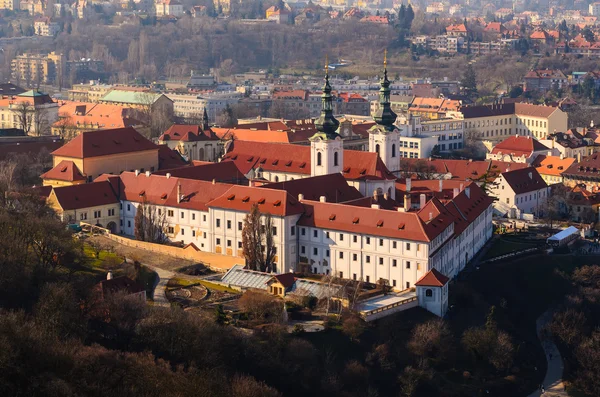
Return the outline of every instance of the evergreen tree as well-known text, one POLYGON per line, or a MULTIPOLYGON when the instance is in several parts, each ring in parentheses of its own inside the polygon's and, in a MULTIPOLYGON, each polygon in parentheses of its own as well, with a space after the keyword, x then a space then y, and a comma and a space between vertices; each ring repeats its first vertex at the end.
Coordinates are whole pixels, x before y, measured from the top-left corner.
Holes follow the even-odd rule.
POLYGON ((475 95, 477 92, 477 78, 476 73, 471 63, 469 63, 466 68, 461 82, 464 92, 469 96, 475 95))
POLYGON ((412 5, 409 4, 406 10, 406 27, 409 31, 410 29, 415 16, 414 9, 413 11, 412 5))

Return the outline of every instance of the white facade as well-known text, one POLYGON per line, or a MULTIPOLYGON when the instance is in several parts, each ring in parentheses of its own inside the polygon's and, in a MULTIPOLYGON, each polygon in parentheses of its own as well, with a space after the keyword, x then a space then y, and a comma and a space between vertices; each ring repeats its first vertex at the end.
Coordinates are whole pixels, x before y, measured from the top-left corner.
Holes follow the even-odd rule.
POLYGON ((550 189, 544 182, 544 186, 538 189, 534 189, 523 192, 516 193, 511 186, 501 174, 494 182, 494 185, 491 189, 492 194, 498 198, 499 205, 504 207, 509 206, 511 210, 508 217, 515 218, 520 218, 522 214, 530 214, 540 217, 550 193, 550 189))
POLYGON ((400 170, 399 152, 400 142, 399 130, 395 129, 392 131, 385 131, 379 127, 374 129, 369 132, 369 152, 376 152, 390 171, 395 172, 400 170))
POLYGON ((310 138, 311 144, 311 176, 327 175, 342 172, 344 162, 343 161, 343 155, 344 151, 342 138, 338 136, 334 139, 323 139, 321 136, 310 138))

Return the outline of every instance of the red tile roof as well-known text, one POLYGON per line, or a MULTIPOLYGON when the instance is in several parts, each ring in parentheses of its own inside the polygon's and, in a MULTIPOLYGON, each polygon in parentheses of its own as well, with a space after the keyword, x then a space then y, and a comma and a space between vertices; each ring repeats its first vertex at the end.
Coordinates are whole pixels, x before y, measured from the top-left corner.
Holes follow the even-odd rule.
POLYGON ((446 32, 452 32, 467 33, 467 29, 465 25, 463 24, 457 24, 455 25, 450 25, 446 28, 446 32))
POLYGON ((84 158, 95 157, 126 153, 142 151, 154 150, 158 151, 158 146, 147 139, 132 127, 124 128, 104 130, 96 130, 82 133, 63 146, 52 153, 55 156, 60 156, 74 158, 84 158))
POLYGON ((507 138, 493 147, 491 154, 511 154, 517 156, 523 156, 529 157, 536 151, 550 151, 550 149, 541 143, 539 141, 528 136, 515 135, 507 138))
POLYGON ((240 186, 233 186, 221 196, 207 204, 208 207, 222 208, 239 211, 249 212, 254 204, 258 204, 259 210, 263 213, 269 213, 276 216, 287 216, 297 214, 301 214, 304 210, 303 205, 295 198, 290 195, 285 191, 272 189, 266 189, 258 187, 240 186))
POLYGON ((67 160, 63 160, 53 168, 40 176, 42 179, 51 180, 57 180, 73 182, 76 181, 85 181, 85 178, 77 167, 72 161, 67 160))
POLYGON ((118 198, 112 188, 110 183, 103 181, 98 182, 53 188, 53 193, 62 209, 66 211, 71 210, 101 206, 111 204, 115 204, 119 202, 118 198))
POLYGON ((306 200, 310 200, 319 201, 321 196, 325 197, 327 202, 334 202, 339 203, 358 199, 364 197, 356 188, 349 186, 344 177, 340 173, 327 175, 297 179, 290 181, 272 183, 268 183, 262 186, 263 188, 283 190, 287 191, 292 197, 298 197, 299 194, 302 194, 306 200))
POLYGON ((306 210, 297 225, 333 230, 346 231, 352 233, 359 233, 376 236, 427 242, 431 241, 447 228, 455 219, 436 198, 423 209, 417 212, 402 212, 332 203, 324 203, 306 200, 302 201, 306 210), (428 220, 431 212, 432 219, 428 220))
POLYGON ((484 190, 475 183, 473 182, 467 186, 469 189, 469 196, 464 189, 454 198, 446 204, 446 208, 453 214, 455 219, 454 234, 456 236, 460 235, 472 222, 492 205, 494 201, 494 199, 486 194, 484 190))
POLYGON ((437 269, 433 268, 420 279, 415 283, 415 286, 423 286, 442 287, 448 283, 449 278, 441 273, 437 269))
POLYGON ((537 169, 540 174, 547 175, 559 176, 571 166, 575 162, 574 158, 561 158, 557 156, 538 155, 531 165, 537 169))
POLYGON ((281 274, 273 276, 267 283, 272 280, 275 279, 284 286, 285 289, 289 288, 295 284, 296 278, 294 274, 292 273, 283 273, 285 274, 281 274))
POLYGON ((165 175, 169 172, 172 177, 184 178, 188 179, 197 180, 222 182, 236 184, 240 183, 247 184, 248 182, 244 174, 239 170, 234 162, 230 161, 226 161, 222 162, 216 163, 209 162, 202 164, 159 171, 154 173, 154 175, 165 175))
POLYGON ((528 167, 519 170, 515 170, 507 172, 503 172, 502 176, 510 186, 516 194, 521 194, 541 189, 548 186, 536 169, 532 167, 528 167))
POLYGON ((158 145, 159 169, 162 170, 175 168, 186 167, 188 164, 176 150, 171 149, 166 145, 158 145))
MULTIPOLYGON (((310 147, 302 145, 233 141, 228 148, 224 159, 236 162, 237 167, 245 174, 251 169, 260 167, 264 170, 310 175, 311 169, 310 147)), ((356 180, 395 179, 394 175, 389 171, 376 153, 348 150, 344 150, 343 163, 343 174, 346 179, 356 180)))
POLYGON ((162 134, 159 140, 162 141, 180 141, 189 142, 213 140, 218 140, 218 138, 211 129, 203 131, 200 125, 192 125, 174 124, 162 134))

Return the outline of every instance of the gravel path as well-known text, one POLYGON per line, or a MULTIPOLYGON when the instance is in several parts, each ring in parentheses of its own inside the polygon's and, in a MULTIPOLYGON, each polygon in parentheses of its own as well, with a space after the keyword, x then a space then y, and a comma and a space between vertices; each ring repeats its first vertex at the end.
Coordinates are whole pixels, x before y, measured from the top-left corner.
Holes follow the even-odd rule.
POLYGON ((545 393, 538 389, 527 397, 569 397, 565 389, 562 379, 563 371, 564 367, 561 355, 558 349, 552 340, 543 336, 542 331, 546 324, 552 320, 553 310, 549 309, 537 319, 536 324, 538 338, 541 343, 545 353, 547 362, 547 371, 543 383, 545 393))

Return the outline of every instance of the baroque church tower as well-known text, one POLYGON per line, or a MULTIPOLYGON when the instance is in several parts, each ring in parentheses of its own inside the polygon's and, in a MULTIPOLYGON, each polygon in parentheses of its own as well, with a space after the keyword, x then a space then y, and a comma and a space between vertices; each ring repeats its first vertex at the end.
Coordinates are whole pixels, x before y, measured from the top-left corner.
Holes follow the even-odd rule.
POLYGON ((369 130, 369 151, 378 153, 380 157, 386 166, 391 172, 395 172, 399 171, 400 165, 399 151, 400 137, 400 132, 393 123, 396 121, 397 116, 391 108, 390 99, 390 82, 387 75, 387 50, 384 51, 384 74, 380 83, 381 87, 379 93, 379 108, 372 116, 377 124, 369 130))
POLYGON ((332 89, 329 82, 328 63, 326 59, 325 72, 325 82, 323 87, 322 100, 322 107, 320 116, 315 122, 315 126, 318 132, 309 139, 311 143, 311 176, 325 175, 342 172, 343 168, 343 143, 342 138, 337 132, 340 122, 333 116, 332 89))

